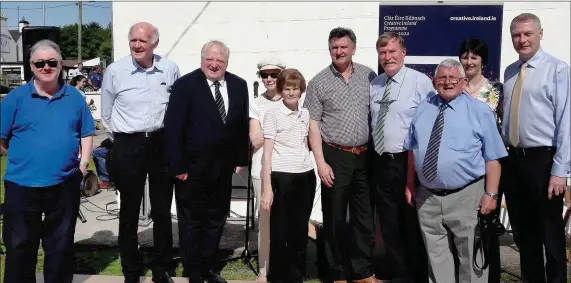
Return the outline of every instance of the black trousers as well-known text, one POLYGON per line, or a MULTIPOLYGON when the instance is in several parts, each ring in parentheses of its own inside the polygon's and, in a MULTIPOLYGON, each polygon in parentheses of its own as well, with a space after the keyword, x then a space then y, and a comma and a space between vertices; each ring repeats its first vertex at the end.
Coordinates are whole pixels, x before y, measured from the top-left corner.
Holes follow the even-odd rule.
POLYGON ((123 273, 126 279, 138 278, 142 275, 143 267, 142 258, 138 248, 138 225, 140 208, 144 193, 145 185, 148 176, 150 201, 151 205, 151 217, 153 221, 153 235, 154 245, 153 262, 151 268, 153 273, 160 276, 169 271, 173 257, 173 248, 171 209, 174 181, 167 175, 163 144, 164 139, 162 130, 147 136, 143 133, 128 134, 114 133, 114 147, 111 152, 109 163, 110 173, 120 194, 121 203, 119 217, 119 244, 123 273))
POLYGON ((326 280, 359 280, 373 276, 372 263, 372 253, 374 246, 374 222, 369 175, 370 164, 369 155, 369 150, 358 155, 332 147, 324 143, 323 152, 325 160, 332 169, 335 177, 333 186, 330 188, 322 184, 322 198, 323 226, 322 230, 324 241, 325 255, 329 269, 326 280), (348 227, 347 220, 347 207, 349 207, 350 222, 348 227))
POLYGON ((44 282, 49 283, 72 283, 74 270, 73 265, 74 250, 73 250, 74 236, 80 200, 80 184, 82 180, 82 173, 78 169, 69 179, 57 185, 46 187, 25 187, 9 181, 5 181, 5 204, 3 234, 3 239, 6 246, 6 257, 4 279, 4 283, 36 283, 36 266, 39 243, 41 238, 45 256, 44 265, 44 282), (42 214, 46 215, 42 221, 42 214))
POLYGON ((375 196, 375 207, 378 214, 380 227, 387 255, 389 265, 387 269, 391 274, 392 282, 428 282, 428 259, 421 233, 416 209, 406 203, 405 190, 407 178, 408 152, 407 151, 395 154, 384 153, 380 156, 377 152, 372 153, 372 180, 375 196))
POLYGON ((305 274, 306 253, 308 237, 308 223, 311 213, 315 196, 316 179, 314 171, 311 170, 303 173, 272 172, 271 179, 272 188, 274 193, 274 200, 271 208, 270 225, 270 261, 269 280, 273 283, 283 282, 284 283, 303 283, 303 278, 305 274))
POLYGON ((504 160, 502 170, 501 186, 505 194, 507 207, 513 232, 514 240, 520 252, 521 271, 524 282, 542 283, 540 282, 559 283, 567 282, 565 235, 563 216, 563 195, 553 196, 551 200, 548 199, 548 187, 553 161, 554 151, 546 148, 526 149, 526 154, 516 154, 512 149, 504 160), (546 263, 544 266, 544 246, 546 263))
POLYGON ((199 174, 191 176, 184 182, 177 182, 175 189, 181 255, 185 277, 199 278, 205 272, 214 268, 216 263, 219 244, 222 233, 230 208, 232 185, 232 177, 234 168, 230 165, 222 165, 218 166, 211 166, 199 174))

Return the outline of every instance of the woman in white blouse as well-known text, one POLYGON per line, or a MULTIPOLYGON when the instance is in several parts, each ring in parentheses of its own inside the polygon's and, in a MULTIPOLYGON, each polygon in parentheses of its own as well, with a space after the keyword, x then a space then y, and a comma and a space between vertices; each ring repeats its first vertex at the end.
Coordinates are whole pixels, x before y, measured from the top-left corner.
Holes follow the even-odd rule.
POLYGON ((258 70, 258 75, 262 80, 266 91, 252 101, 249 108, 250 126, 249 135, 254 151, 252 159, 252 181, 255 192, 256 202, 256 213, 259 213, 258 224, 258 253, 259 271, 258 282, 267 282, 267 271, 269 264, 270 214, 269 210, 260 210, 262 161, 264 140, 262 132, 262 124, 265 114, 268 110, 281 104, 282 98, 276 87, 276 81, 279 74, 285 67, 280 58, 270 57, 263 60, 257 64, 258 70))
POLYGON ((263 121, 264 151, 262 173, 262 195, 261 204, 262 210, 271 210, 270 225, 270 259, 269 280, 273 283, 302 283, 305 272, 305 261, 307 245, 308 224, 315 196, 316 178, 314 170, 314 163, 308 147, 309 115, 308 110, 300 105, 299 100, 306 87, 305 79, 297 69, 286 69, 280 73, 276 83, 277 90, 282 94, 283 102, 278 106, 267 111, 263 121))

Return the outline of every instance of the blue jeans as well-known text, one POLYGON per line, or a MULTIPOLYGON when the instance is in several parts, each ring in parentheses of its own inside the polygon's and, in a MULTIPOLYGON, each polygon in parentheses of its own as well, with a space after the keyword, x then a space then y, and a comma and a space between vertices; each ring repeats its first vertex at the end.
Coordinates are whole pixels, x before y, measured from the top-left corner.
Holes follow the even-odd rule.
POLYGON ((98 176, 101 181, 105 182, 109 182, 109 176, 106 167, 106 158, 108 153, 108 149, 104 147, 97 147, 92 150, 92 154, 97 173, 98 176))

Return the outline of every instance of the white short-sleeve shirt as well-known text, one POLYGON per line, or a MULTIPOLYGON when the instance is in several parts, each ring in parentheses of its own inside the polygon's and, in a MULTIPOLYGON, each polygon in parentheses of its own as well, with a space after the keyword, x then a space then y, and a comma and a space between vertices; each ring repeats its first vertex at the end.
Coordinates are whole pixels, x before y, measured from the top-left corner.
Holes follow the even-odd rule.
MULTIPOLYGON (((253 100, 249 107, 249 118, 259 121, 261 127, 263 127, 264 116, 268 110, 276 107, 282 104, 282 99, 276 100, 275 101, 271 100, 266 97, 266 93, 265 92, 253 100)), ((262 162, 263 152, 263 147, 262 147, 255 150, 252 157, 252 171, 251 176, 256 179, 261 179, 262 162)), ((263 129, 262 132, 263 135, 263 129)))
POLYGON ((309 118, 309 111, 305 108, 301 108, 297 111, 293 111, 289 109, 281 102, 280 105, 267 111, 263 121, 263 132, 264 138, 275 139, 272 155, 272 171, 278 172, 297 173, 303 173, 314 169, 312 160, 308 146, 309 118))

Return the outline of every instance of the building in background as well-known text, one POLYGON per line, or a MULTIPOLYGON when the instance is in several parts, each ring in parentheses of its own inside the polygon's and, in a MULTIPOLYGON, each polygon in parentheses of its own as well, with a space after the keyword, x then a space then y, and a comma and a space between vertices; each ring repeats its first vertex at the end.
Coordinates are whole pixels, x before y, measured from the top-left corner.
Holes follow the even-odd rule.
MULTIPOLYGON (((0 36, 1 40, 0 57, 0 74, 3 74, 2 78, 9 81, 9 84, 16 85, 20 83, 24 80, 23 61, 22 29, 30 24, 23 17, 19 24, 19 28, 16 30, 8 30, 7 18, 2 14, 0 14, 1 28, 1 32, 0 36)), ((7 82, 0 82, 1 84, 5 84, 7 82)))

